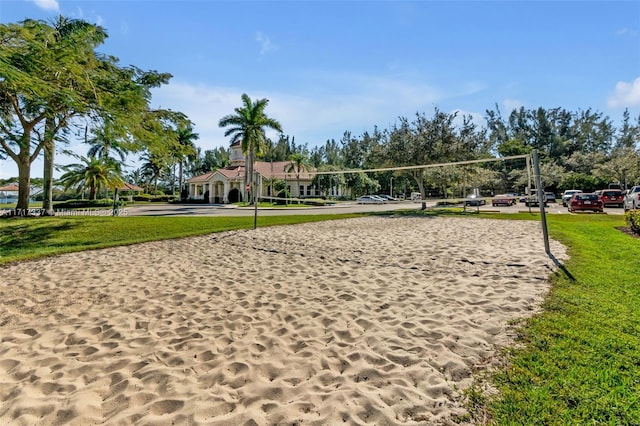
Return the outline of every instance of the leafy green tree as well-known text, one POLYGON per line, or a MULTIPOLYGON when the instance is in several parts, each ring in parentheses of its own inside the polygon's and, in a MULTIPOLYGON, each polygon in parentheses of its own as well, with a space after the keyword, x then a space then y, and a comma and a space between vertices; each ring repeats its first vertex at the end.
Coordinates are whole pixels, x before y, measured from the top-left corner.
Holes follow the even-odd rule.
POLYGON ((196 149, 197 153, 193 161, 189 162, 188 172, 191 176, 195 176, 219 169, 228 166, 230 163, 230 152, 229 148, 218 147, 211 150, 206 150, 203 156, 200 148, 196 149))
POLYGON ((640 115, 637 117, 635 125, 631 123, 631 118, 628 109, 624 109, 623 116, 622 126, 619 130, 618 135, 616 136, 615 149, 627 148, 632 149, 640 148, 640 115))
POLYGON ((621 147, 614 150, 608 160, 597 164, 593 171, 594 175, 601 178, 605 183, 618 182, 626 189, 640 182, 640 152, 628 147, 621 147))
POLYGON ((377 192, 380 190, 380 186, 379 182, 373 179, 363 172, 353 173, 348 174, 345 178, 346 182, 353 190, 353 195, 358 196, 377 192))
POLYGON ((0 147, 18 164, 20 189, 17 208, 28 208, 30 166, 42 151, 45 155, 45 197, 43 206, 48 213, 51 206, 51 190, 54 151, 58 133, 66 129, 73 117, 86 116, 95 120, 110 121, 121 135, 129 135, 146 145, 154 145, 155 133, 150 130, 148 114, 152 88, 167 83, 171 76, 153 71, 147 73, 135 67, 121 68, 116 57, 96 54, 95 49, 106 40, 106 33, 101 27, 81 21, 60 17, 51 25, 41 21, 27 20, 19 24, 0 25, 1 54, 0 73, 4 78, 0 82, 0 112, 2 119, 0 130, 0 147))
MULTIPOLYGON (((475 131, 470 120, 463 122, 467 124, 463 134, 455 127, 454 122, 458 113, 445 113, 435 108, 433 116, 430 118, 418 113, 412 122, 403 117, 399 118, 398 123, 393 126, 389 133, 389 137, 386 143, 386 157, 390 163, 399 166, 415 166, 458 161, 476 158, 479 151, 478 147, 468 146, 474 139, 476 144, 480 139, 470 137, 468 133, 475 131)), ((435 176, 424 168, 415 168, 408 171, 414 179, 422 196, 422 209, 426 209, 426 194, 425 187, 428 177, 435 176)), ((455 179, 452 176, 451 179, 446 180, 440 179, 430 181, 437 184, 455 179)), ((448 190, 444 189, 445 195, 448 190)))
POLYGON ((110 189, 121 187, 124 183, 118 165, 112 160, 94 157, 85 158, 81 157, 82 163, 71 164, 63 167, 65 173, 60 177, 60 181, 64 186, 66 190, 73 187, 78 190, 89 189, 89 200, 95 200, 97 192, 103 187, 110 189))
POLYGON ((253 172, 253 168, 257 153, 261 152, 266 138, 265 131, 267 128, 282 132, 281 126, 279 122, 267 116, 264 111, 268 103, 268 99, 262 99, 252 102, 250 98, 247 94, 242 94, 243 107, 235 108, 235 114, 224 116, 219 122, 219 127, 226 127, 225 136, 231 136, 231 146, 240 142, 243 153, 247 156, 247 163, 245 169, 245 185, 252 182, 253 193, 255 198, 255 186, 253 172))

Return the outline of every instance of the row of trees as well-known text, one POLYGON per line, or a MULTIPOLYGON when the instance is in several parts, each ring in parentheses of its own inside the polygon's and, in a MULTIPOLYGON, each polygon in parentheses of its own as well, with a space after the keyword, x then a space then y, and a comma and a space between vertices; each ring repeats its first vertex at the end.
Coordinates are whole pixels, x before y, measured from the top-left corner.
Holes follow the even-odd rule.
MULTIPOLYGON (((329 140, 323 145, 309 148, 307 144, 296 144, 295 138, 281 134, 276 142, 264 137, 255 147, 255 156, 265 161, 291 161, 291 172, 313 169, 325 172, 349 169, 354 170, 372 169, 452 162, 485 158, 524 155, 537 148, 542 161, 542 179, 546 189, 553 191, 570 188, 599 189, 611 182, 619 182, 625 187, 640 182, 640 116, 633 120, 626 110, 618 127, 602 113, 591 111, 569 111, 561 109, 516 109, 504 119, 497 107, 486 112, 486 124, 477 126, 469 116, 443 112, 436 108, 431 116, 419 112, 412 120, 401 116, 395 124, 384 130, 376 129, 356 137, 347 131, 340 140, 329 140)), ((486 164, 411 170, 400 172, 355 173, 319 175, 314 183, 326 195, 330 186, 347 185, 357 194, 382 190, 390 192, 395 181, 396 192, 419 190, 426 196, 430 193, 441 196, 464 195, 466 190, 477 187, 489 191, 520 191, 529 184, 524 159, 486 164)), ((228 165, 229 151, 226 147, 199 153, 187 163, 187 175, 195 175, 228 165)))
MULTIPOLYGON (((326 172, 349 169, 358 170, 443 163, 495 157, 505 157, 529 154, 534 148, 539 151, 542 163, 542 178, 545 188, 552 191, 570 188, 593 190, 606 186, 609 182, 619 182, 625 187, 640 182, 640 116, 633 120, 627 110, 617 128, 609 117, 589 109, 585 111, 569 111, 562 109, 516 109, 505 118, 496 107, 485 112, 486 123, 482 126, 476 125, 470 117, 443 112, 436 108, 431 116, 419 112, 412 120, 400 116, 395 124, 384 130, 376 129, 356 137, 347 131, 339 141, 329 140, 323 145, 311 148, 296 143, 293 137, 282 135, 276 143, 265 138, 256 148, 256 156, 266 161, 292 161, 293 170, 315 169, 326 172)), ((331 185, 349 185, 355 194, 379 190, 391 191, 393 181, 397 190, 419 189, 424 196, 431 192, 444 196, 455 194, 463 195, 467 189, 478 187, 490 191, 521 191, 527 184, 528 178, 524 159, 486 164, 409 170, 402 172, 353 173, 317 176, 315 184, 323 192, 331 185)), ((211 166, 209 170, 225 166, 229 156, 221 148, 214 152, 207 151, 204 158, 196 158, 189 166, 190 173, 203 172, 202 165, 211 166)))

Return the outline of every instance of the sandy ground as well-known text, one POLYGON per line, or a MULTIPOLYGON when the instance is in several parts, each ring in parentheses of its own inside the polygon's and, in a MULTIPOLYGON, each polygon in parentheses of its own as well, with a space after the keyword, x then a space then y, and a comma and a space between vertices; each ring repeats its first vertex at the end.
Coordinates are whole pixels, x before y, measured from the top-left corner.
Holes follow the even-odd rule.
MULTIPOLYGON (((65 255, 0 267, 0 424, 137 425, 201 424, 214 425, 335 425, 447 424, 465 413, 460 391, 471 384, 476 373, 491 364, 499 348, 512 342, 512 320, 535 314, 549 287, 548 277, 555 266, 545 255, 539 222, 443 218, 366 218, 232 232, 65 255)), ((552 252, 560 259, 565 257, 564 247, 552 241, 552 252)))

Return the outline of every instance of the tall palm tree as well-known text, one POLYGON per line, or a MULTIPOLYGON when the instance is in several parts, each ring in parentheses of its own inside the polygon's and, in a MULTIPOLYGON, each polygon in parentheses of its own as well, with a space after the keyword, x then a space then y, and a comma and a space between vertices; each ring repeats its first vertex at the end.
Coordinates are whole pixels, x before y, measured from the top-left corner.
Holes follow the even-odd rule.
POLYGON ((148 151, 143 153, 141 157, 144 161, 141 166, 142 173, 147 177, 147 188, 153 181, 154 195, 157 190, 158 186, 158 180, 161 174, 168 166, 166 159, 159 155, 148 151))
POLYGON ((242 95, 243 106, 235 109, 235 114, 225 116, 219 122, 219 127, 229 127, 225 132, 225 136, 232 136, 231 141, 231 146, 240 141, 243 153, 247 156, 247 163, 245 169, 245 184, 251 182, 253 198, 255 199, 256 193, 253 173, 253 169, 256 153, 261 151, 263 145, 265 140, 265 128, 273 129, 279 132, 282 132, 281 126, 279 122, 271 118, 267 117, 264 111, 268 103, 268 99, 262 99, 256 100, 253 104, 247 93, 242 95))
POLYGON ((301 153, 297 152, 290 155, 289 159, 290 163, 286 173, 295 173, 298 191, 298 195, 299 199, 302 195, 300 189, 300 176, 301 172, 306 172, 310 170, 311 166, 309 162, 307 157, 301 153))
POLYGON ((66 172, 59 178, 66 190, 73 186, 79 190, 89 188, 89 200, 95 200, 97 192, 101 187, 114 188, 122 186, 124 182, 120 174, 119 166, 114 162, 95 157, 88 157, 90 158, 80 157, 84 164, 73 164, 62 167, 66 172))
POLYGON ((96 157, 104 159, 110 159, 117 162, 118 160, 122 163, 124 163, 128 150, 124 147, 122 143, 106 125, 102 128, 92 130, 94 136, 85 142, 90 145, 90 147, 86 154, 91 157, 96 157), (118 156, 116 157, 110 155, 114 152, 118 156))
POLYGON ((193 132, 192 126, 181 126, 176 130, 177 146, 173 153, 175 158, 178 160, 179 171, 179 175, 178 179, 180 196, 182 200, 183 186, 183 171, 185 158, 192 161, 196 158, 197 152, 194 140, 198 139, 199 135, 193 132))

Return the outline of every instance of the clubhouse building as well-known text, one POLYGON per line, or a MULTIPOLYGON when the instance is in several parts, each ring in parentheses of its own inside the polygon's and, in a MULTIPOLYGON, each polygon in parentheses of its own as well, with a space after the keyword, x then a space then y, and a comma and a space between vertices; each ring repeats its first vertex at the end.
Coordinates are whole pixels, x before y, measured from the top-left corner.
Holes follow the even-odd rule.
MULTIPOLYGON (((241 149, 241 145, 238 143, 231 146, 230 166, 191 178, 187 181, 190 200, 202 200, 207 203, 224 204, 246 201, 248 193, 246 188, 245 175, 246 159, 241 149)), ((256 176, 258 198, 272 197, 276 195, 272 185, 278 180, 284 181, 289 193, 293 198, 319 197, 321 193, 313 181, 316 175, 313 171, 301 171, 298 177, 296 172, 288 172, 292 163, 288 161, 267 162, 257 161, 254 164, 254 172, 256 176)), ((339 188, 332 188, 330 195, 336 195, 340 192, 339 188)))

